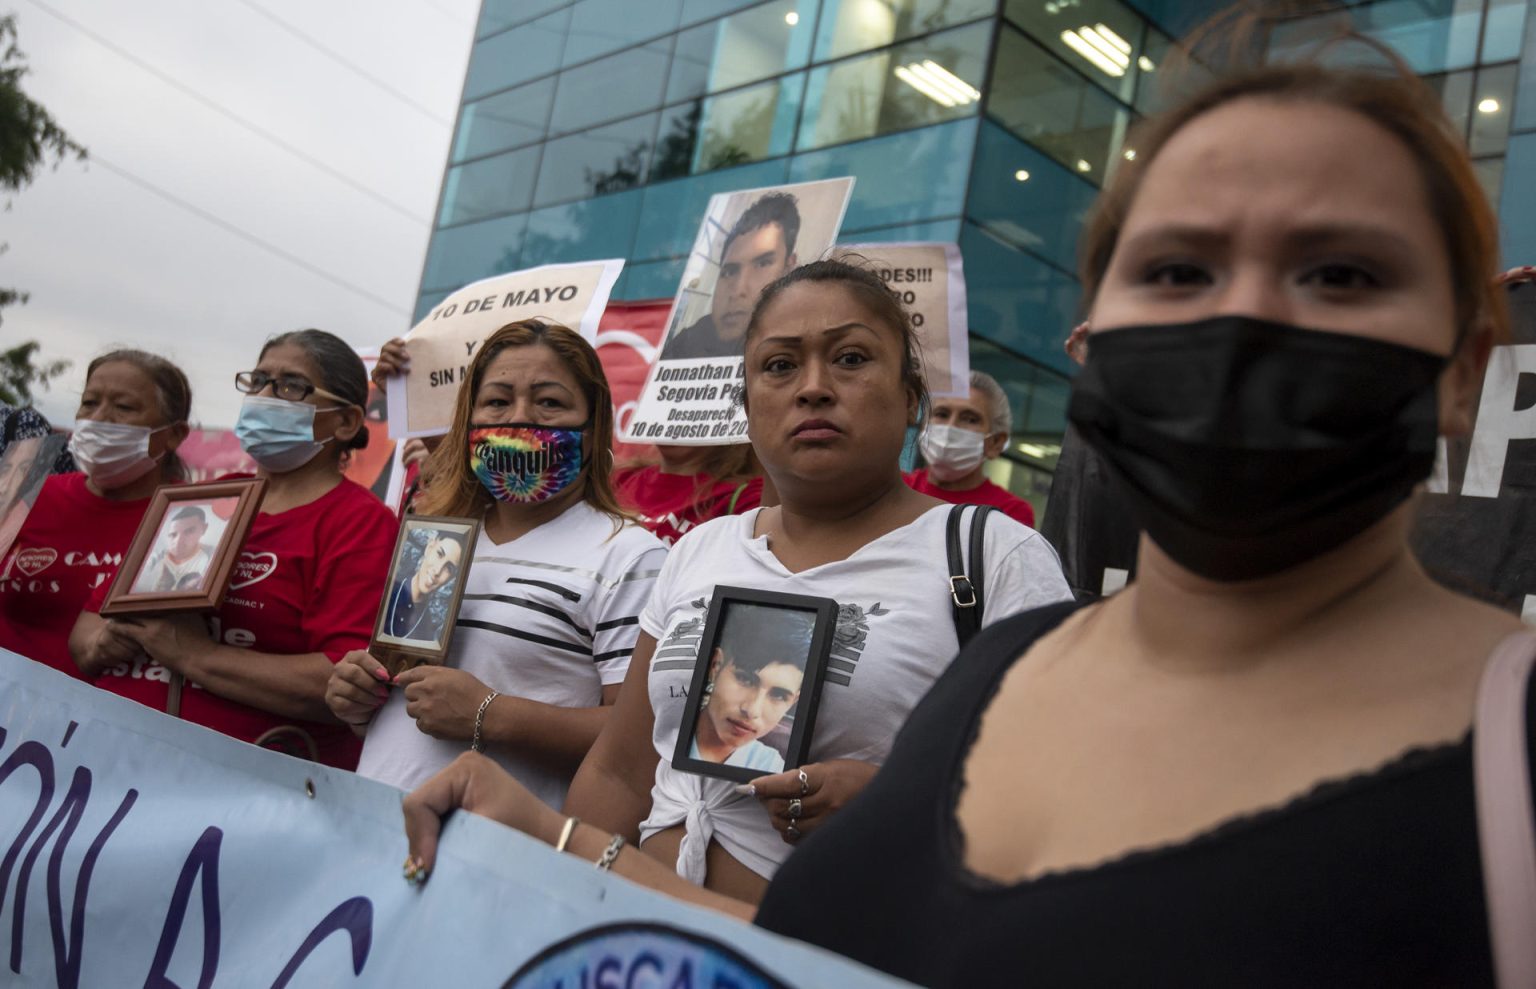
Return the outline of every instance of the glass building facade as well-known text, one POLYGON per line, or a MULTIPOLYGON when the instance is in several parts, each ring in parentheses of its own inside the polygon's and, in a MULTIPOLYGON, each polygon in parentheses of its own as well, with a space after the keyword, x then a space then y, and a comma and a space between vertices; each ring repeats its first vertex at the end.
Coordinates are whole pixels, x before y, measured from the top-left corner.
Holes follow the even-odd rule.
MULTIPOLYGON (((462 284, 497 273, 547 263, 624 256, 628 263, 613 297, 623 300, 671 298, 708 199, 715 192, 846 175, 858 177, 840 238, 845 242, 932 240, 959 243, 967 274, 973 366, 997 376, 1013 400, 1015 435, 994 477, 1042 507, 1059 444, 1071 369, 1061 343, 1078 316, 1080 292, 1073 265, 1079 228, 1104 175, 1124 155, 1127 127, 1149 108, 1172 38, 1222 5, 1203 0, 567 0, 483 0, 417 304, 417 318, 462 284)), ((1536 0, 1383 0, 1347 8, 1359 28, 1392 46, 1435 86, 1466 136, 1484 186, 1500 210, 1509 263, 1536 260, 1536 0)), ((1276 30, 1272 44, 1304 46, 1318 26, 1301 19, 1276 30)))

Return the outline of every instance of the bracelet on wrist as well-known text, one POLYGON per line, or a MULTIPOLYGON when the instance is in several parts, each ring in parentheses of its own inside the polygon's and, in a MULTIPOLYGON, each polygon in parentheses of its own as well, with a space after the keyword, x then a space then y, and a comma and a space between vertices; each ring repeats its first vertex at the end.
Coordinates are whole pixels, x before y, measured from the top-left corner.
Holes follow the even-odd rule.
POLYGON ((493 700, 501 695, 498 691, 492 690, 481 703, 475 716, 471 746, 471 750, 475 752, 482 752, 484 747, 482 739, 482 734, 485 716, 488 709, 493 700))
POLYGON ((554 847, 557 852, 564 852, 579 823, 578 819, 574 817, 568 817, 565 822, 557 842, 554 847))

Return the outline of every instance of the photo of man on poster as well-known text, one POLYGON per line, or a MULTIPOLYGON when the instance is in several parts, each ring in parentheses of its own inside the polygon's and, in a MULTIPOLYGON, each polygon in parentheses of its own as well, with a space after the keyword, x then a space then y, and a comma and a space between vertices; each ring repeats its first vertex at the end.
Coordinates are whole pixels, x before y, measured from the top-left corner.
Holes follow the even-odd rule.
POLYGON ((690 325, 672 335, 663 348, 662 359, 712 358, 740 356, 748 319, 762 288, 798 265, 795 248, 802 221, 796 196, 782 192, 770 192, 756 201, 741 215, 724 240, 709 312, 690 325))

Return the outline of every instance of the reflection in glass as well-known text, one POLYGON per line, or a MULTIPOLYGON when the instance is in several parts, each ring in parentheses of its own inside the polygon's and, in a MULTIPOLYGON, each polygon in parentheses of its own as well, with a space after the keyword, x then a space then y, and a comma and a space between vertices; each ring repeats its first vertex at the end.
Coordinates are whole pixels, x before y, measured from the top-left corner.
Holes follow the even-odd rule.
POLYGON ((462 161, 537 141, 545 135, 555 86, 554 77, 547 78, 464 105, 461 112, 454 145, 453 161, 462 161))
POLYGON ((856 180, 842 228, 853 232, 899 222, 908 223, 959 215, 963 210, 968 163, 966 155, 954 153, 956 148, 971 148, 978 119, 973 118, 803 154, 791 158, 790 181, 798 182, 852 175, 856 180), (899 163, 899 179, 893 180, 893 163, 899 163))
POLYGON ((811 71, 799 139, 799 151, 971 116, 978 111, 991 23, 982 23, 900 45, 880 53, 833 64, 811 71))
POLYGON ((1527 0, 1489 0, 1483 35, 1483 45, 1481 59, 1484 63, 1520 59, 1522 42, 1525 36, 1527 9, 1527 0))
POLYGON ((638 223, 641 193, 638 189, 613 195, 574 202, 533 211, 529 214, 528 225, 519 267, 614 257, 623 258, 630 256, 638 223))
POLYGON ((550 126, 551 133, 568 133, 585 129, 595 123, 630 116, 655 108, 660 104, 667 71, 670 39, 664 39, 576 68, 560 73, 550 126))
POLYGON ((1004 15, 1094 83, 1123 100, 1131 100, 1139 75, 1150 65, 1154 71, 1158 60, 1143 47, 1143 19, 1117 0, 1074 0, 1060 3, 1037 0, 1007 0, 1004 15))
POLYGON ((566 4, 570 0, 483 0, 476 38, 483 37, 539 16, 566 4))
POLYGON ((1129 124, 1129 114, 1125 107, 1072 71, 1017 31, 1005 27, 999 43, 991 90, 987 105, 988 113, 1018 135, 1090 181, 1102 183, 1112 154, 1118 149, 1129 124))
POLYGON ((692 168, 694 172, 710 171, 788 153, 792 141, 797 112, 801 104, 805 78, 802 74, 708 98, 703 104, 700 137, 692 168))
POLYGON ((569 35, 561 65, 572 66, 673 31, 677 25, 682 0, 643 0, 643 11, 637 11, 636 0, 580 0, 574 5, 569 35))
MULTIPOLYGON (((642 214, 645 218, 644 235, 637 241, 635 259, 682 257, 690 252, 696 236, 700 217, 704 214, 709 198, 717 193, 782 184, 787 180, 788 161, 783 158, 709 173, 681 180, 652 184, 645 189, 642 214)), ((676 279, 666 294, 670 296, 676 288, 676 279)), ((664 148, 667 139, 664 135, 661 143, 664 148)), ((660 162, 662 155, 659 151, 656 160, 660 162)))
POLYGON ((1469 143, 1470 153, 1474 156, 1502 154, 1507 146, 1518 64, 1512 63, 1479 70, 1473 91, 1469 143))
POLYGON ((563 8, 541 18, 477 41, 472 50, 464 89, 464 99, 469 100, 548 74, 558 68, 571 15, 571 8, 563 8))
POLYGON ((445 178, 440 224, 451 225, 527 208, 534 186, 534 178, 539 162, 539 146, 535 145, 505 154, 483 159, 449 169, 445 178))
MULTIPOLYGON (((1360 32, 1390 46, 1419 74, 1439 73, 1470 66, 1476 61, 1483 0, 1382 0, 1347 8, 1347 15, 1360 32)), ((1271 35, 1271 51, 1306 51, 1314 49, 1318 43, 1337 35, 1339 17, 1346 13, 1331 10, 1311 17, 1300 17, 1276 24, 1271 35)))
POLYGON ((776 0, 683 32, 678 37, 667 94, 667 102, 684 100, 756 82, 806 64, 809 55, 811 31, 816 12, 816 0, 776 0))
POLYGON ((1077 235, 1098 190, 1073 170, 1066 168, 992 122, 984 120, 970 179, 966 215, 993 235, 1012 245, 1031 251, 1067 271, 1074 270, 1077 235))
POLYGON ((985 337, 1044 365, 1069 374, 1076 368, 1062 350, 1062 343, 1078 318, 1079 282, 1064 272, 995 238, 968 221, 962 227, 960 244, 965 262, 970 327, 973 335, 985 337))
POLYGON ((545 205, 623 190, 643 184, 647 180, 649 159, 659 116, 654 113, 548 142, 544 147, 544 155, 534 199, 535 205, 545 205))
POLYGON ((822 16, 816 44, 816 61, 828 60, 888 45, 895 42, 990 15, 996 11, 997 0, 827 0, 822 16))
POLYGON ((423 289, 450 292, 478 279, 517 268, 523 241, 527 217, 521 214, 434 231, 428 248, 423 280, 423 289))

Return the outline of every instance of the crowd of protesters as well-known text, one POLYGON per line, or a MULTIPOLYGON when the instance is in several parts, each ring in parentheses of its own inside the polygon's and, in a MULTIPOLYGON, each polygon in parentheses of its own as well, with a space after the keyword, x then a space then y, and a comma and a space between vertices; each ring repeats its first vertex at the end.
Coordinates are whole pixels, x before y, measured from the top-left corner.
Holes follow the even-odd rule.
MULTIPOLYGON (((1013 434, 1008 394, 979 370, 967 396, 929 399, 910 313, 872 270, 838 258, 795 265, 756 292, 741 330, 749 445, 657 448, 655 463, 614 464, 614 402, 594 348, 569 328, 533 319, 506 325, 476 349, 445 436, 411 448, 410 511, 480 519, 447 663, 395 672, 368 649, 399 523, 396 514, 340 472, 344 454, 367 443, 365 368, 343 341, 316 329, 274 336, 235 384, 246 395, 235 430, 267 487, 241 555, 248 567, 211 618, 101 617, 103 597, 156 488, 185 477, 175 450, 189 432, 193 388, 174 364, 134 350, 111 351, 90 364, 68 452, 17 533, 0 598, 0 645, 97 686, 237 737, 356 771, 406 790, 407 878, 427 880, 443 815, 462 807, 666 893, 715 908, 925 985, 993 984, 1009 973, 1043 985, 1492 984, 1493 970, 1473 799, 1472 706, 1486 658, 1520 620, 1432 583, 1407 549, 1413 493, 1432 471, 1438 438, 1466 434, 1489 350, 1507 336, 1493 216, 1456 132, 1427 86, 1407 74, 1296 63, 1231 69, 1143 124, 1089 217, 1080 254, 1086 323, 1069 338, 1080 369, 1067 414, 1074 433, 1120 483, 1141 530, 1135 581, 1110 598, 1076 601, 1029 505, 987 478, 1013 434), (822 697, 808 761, 741 786, 673 767, 694 659, 688 652, 718 584, 832 598, 851 647, 822 697), (946 539, 956 503, 1001 509, 962 515, 987 591, 973 640, 958 625, 946 539), (924 466, 903 472, 903 452, 915 435, 924 466)), ((406 344, 385 345, 377 376, 411 374, 406 344)))

